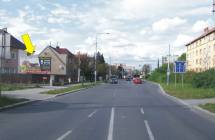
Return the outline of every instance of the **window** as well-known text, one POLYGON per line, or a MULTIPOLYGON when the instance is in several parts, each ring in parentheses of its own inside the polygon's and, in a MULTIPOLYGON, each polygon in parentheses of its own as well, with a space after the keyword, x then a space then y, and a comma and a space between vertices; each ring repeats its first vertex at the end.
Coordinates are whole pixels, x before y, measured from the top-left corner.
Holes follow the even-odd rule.
POLYGON ((16 53, 15 52, 11 52, 11 59, 16 59, 16 53))
POLYGON ((213 38, 213 34, 210 34, 210 39, 212 42, 213 38))

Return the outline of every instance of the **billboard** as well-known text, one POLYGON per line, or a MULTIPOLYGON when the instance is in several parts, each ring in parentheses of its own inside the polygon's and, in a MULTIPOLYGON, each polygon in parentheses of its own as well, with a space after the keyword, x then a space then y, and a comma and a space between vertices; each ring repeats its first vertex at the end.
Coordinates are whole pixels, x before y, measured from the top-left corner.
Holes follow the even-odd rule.
POLYGON ((42 70, 39 61, 40 63, 38 56, 38 55, 27 56, 26 54, 23 54, 23 52, 19 55, 21 56, 19 62, 19 73, 22 74, 50 74, 50 69, 42 70))
POLYGON ((39 60, 40 67, 41 71, 51 71, 51 58, 45 57, 40 57, 39 60))

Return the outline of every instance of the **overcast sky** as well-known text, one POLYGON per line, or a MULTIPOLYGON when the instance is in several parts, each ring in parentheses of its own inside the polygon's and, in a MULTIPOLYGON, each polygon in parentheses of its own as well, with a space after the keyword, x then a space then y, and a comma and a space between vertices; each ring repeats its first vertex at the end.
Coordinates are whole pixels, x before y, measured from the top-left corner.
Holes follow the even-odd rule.
POLYGON ((145 63, 152 63, 155 67, 156 63, 152 61, 168 53, 168 44, 171 44, 173 53, 179 55, 183 52, 185 52, 185 44, 197 36, 200 35, 203 29, 208 26, 213 26, 214 22, 214 18, 212 14, 212 0, 127 0, 0 0, 0 28, 7 27, 9 32, 21 40, 21 34, 29 33, 33 42, 36 46, 36 53, 38 53, 46 47, 51 41, 54 46, 58 42, 62 48, 68 48, 72 53, 76 53, 77 51, 86 52, 93 55, 95 48, 95 34, 107 32, 112 33, 109 35, 100 35, 98 41, 98 50, 103 53, 108 62, 110 56, 112 59, 112 63, 124 63, 137 66, 142 65, 145 63))

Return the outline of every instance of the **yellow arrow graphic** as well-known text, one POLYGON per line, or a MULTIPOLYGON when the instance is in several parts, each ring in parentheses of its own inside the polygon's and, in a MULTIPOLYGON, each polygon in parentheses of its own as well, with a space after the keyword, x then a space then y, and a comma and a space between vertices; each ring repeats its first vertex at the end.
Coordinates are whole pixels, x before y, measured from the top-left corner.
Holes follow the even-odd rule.
POLYGON ((30 54, 30 55, 34 53, 35 51, 35 47, 32 43, 29 35, 27 34, 23 34, 22 37, 22 39, 26 47, 26 50, 24 50, 28 53, 26 54, 30 54))

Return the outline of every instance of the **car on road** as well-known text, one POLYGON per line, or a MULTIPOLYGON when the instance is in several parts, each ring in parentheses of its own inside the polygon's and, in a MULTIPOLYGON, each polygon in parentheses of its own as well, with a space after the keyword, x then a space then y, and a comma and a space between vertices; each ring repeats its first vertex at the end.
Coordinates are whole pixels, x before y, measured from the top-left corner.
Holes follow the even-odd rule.
POLYGON ((113 84, 118 84, 118 77, 116 75, 112 75, 109 80, 110 83, 113 84))
POLYGON ((133 83, 136 84, 142 84, 142 80, 138 77, 134 77, 136 78, 133 78, 133 83))
POLYGON ((126 79, 126 81, 131 81, 132 80, 132 76, 127 76, 126 79))

